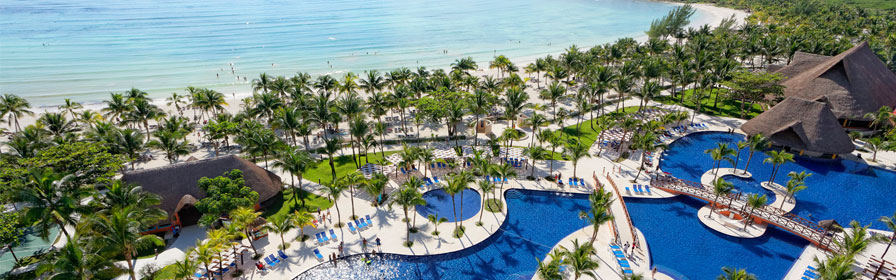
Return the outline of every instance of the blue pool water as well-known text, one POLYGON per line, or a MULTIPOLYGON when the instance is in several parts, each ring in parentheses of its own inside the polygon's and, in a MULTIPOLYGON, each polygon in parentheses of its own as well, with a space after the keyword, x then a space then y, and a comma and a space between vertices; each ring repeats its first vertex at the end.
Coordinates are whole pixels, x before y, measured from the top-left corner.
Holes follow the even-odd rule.
POLYGON ((743 268, 756 275, 760 279, 782 279, 808 243, 803 239, 774 227, 769 227, 765 235, 754 239, 741 239, 728 236, 706 227, 698 220, 697 212, 706 202, 686 197, 665 199, 642 199, 626 198, 626 203, 634 224, 644 234, 651 252, 653 265, 668 268, 690 279, 712 279, 721 274, 721 267, 743 268))
MULTIPOLYGON (((836 159, 818 159, 799 156, 795 156, 795 162, 783 164, 774 182, 784 185, 789 178, 785 175, 792 171, 798 172, 803 171, 813 174, 804 183, 809 187, 795 196, 797 201, 794 213, 814 221, 833 219, 844 225, 848 224, 852 219, 864 224, 872 223, 871 228, 885 229, 885 225, 875 222, 879 217, 892 214, 896 207, 896 172, 870 166, 866 164, 848 160, 836 159)), ((692 181, 699 181, 699 177, 713 165, 713 160, 702 151, 716 147, 716 143, 731 143, 730 147, 746 138, 742 135, 717 132, 695 133, 682 138, 670 145, 660 163, 660 168, 679 178, 692 181)), ((767 181, 771 175, 771 165, 763 163, 767 155, 757 151, 754 155, 748 171, 753 174, 754 181, 767 181)), ((749 151, 745 148, 741 153, 739 168, 744 168, 749 151)), ((752 183, 732 180, 737 188, 749 188, 752 183)), ((732 167, 731 163, 723 162, 721 167, 732 167)))
MULTIPOLYGON (((149 92, 152 98, 165 97, 188 86, 215 88, 227 95, 250 92, 249 82, 260 73, 291 76, 300 71, 314 74, 354 72, 371 69, 391 70, 401 66, 412 68, 419 66, 445 68, 456 59, 471 55, 484 69, 495 54, 505 54, 515 62, 562 51, 574 43, 584 50, 623 37, 642 37, 652 21, 666 14, 675 5, 656 1, 608 0, 504 0, 492 1, 470 0, 406 0, 354 1, 345 0, 267 1, 162 0, 156 1, 109 0, 105 1, 72 0, 56 1, 0 0, 0 40, 3 54, 0 58, 0 88, 3 92, 27 97, 33 105, 59 105, 63 96, 82 102, 103 100, 110 93, 135 87, 149 92)), ((706 24, 711 19, 699 10, 691 19, 691 27, 706 24)))
POLYGON ((744 178, 731 175, 721 176, 723 178, 734 185, 735 189, 734 193, 743 193, 743 195, 753 194, 764 195, 768 196, 768 203, 770 204, 774 202, 775 196, 773 192, 765 188, 760 185, 760 181, 753 178, 744 178))
POLYGON ((587 195, 559 196, 551 192, 512 190, 507 192, 508 217, 498 232, 479 244, 457 252, 430 256, 394 256, 388 260, 379 262, 376 266, 387 267, 389 271, 374 273, 346 274, 328 265, 322 265, 299 275, 298 279, 342 279, 350 277, 357 279, 530 279, 537 268, 536 258, 543 259, 552 247, 565 236, 588 225, 578 218, 578 213, 588 209, 587 195))
POLYGON ((473 217, 478 214, 481 207, 481 196, 476 190, 470 189, 465 189, 462 196, 460 193, 454 195, 454 205, 451 197, 442 188, 425 192, 423 196, 427 203, 426 205, 416 207, 416 211, 423 217, 428 217, 431 213, 440 218, 444 217, 450 222, 455 222, 455 213, 459 220, 465 220, 473 217), (452 211, 452 205, 455 207, 452 211))

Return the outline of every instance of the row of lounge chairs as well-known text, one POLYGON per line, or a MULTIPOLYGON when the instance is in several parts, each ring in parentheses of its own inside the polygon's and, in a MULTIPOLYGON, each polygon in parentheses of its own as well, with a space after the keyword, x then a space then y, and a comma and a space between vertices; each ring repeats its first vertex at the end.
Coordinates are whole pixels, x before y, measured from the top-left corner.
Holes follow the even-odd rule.
POLYGON ((334 229, 330 229, 329 232, 330 235, 328 237, 327 232, 322 232, 315 234, 316 240, 317 240, 319 245, 323 245, 331 240, 335 242, 338 238, 338 237, 335 233, 334 229))
POLYGON ((422 187, 427 187, 440 183, 440 181, 437 176, 435 176, 431 179, 428 177, 424 177, 423 180, 425 183, 426 184, 419 186, 422 187))
POLYGON ((518 158, 503 158, 506 163, 510 164, 515 168, 522 168, 524 164, 525 164, 527 160, 526 159, 518 158))
MULTIPOLYGON (((567 183, 571 186, 587 186, 583 178, 568 178, 567 183)), ((562 179, 558 179, 558 183, 559 185, 563 185, 563 183, 562 179)))
POLYGON ((807 280, 818 279, 819 276, 817 271, 816 268, 812 267, 813 266, 808 266, 806 270, 804 272, 801 278, 801 280, 807 280))
POLYGON ((365 215, 365 218, 360 218, 353 221, 348 222, 348 226, 351 232, 354 233, 366 228, 367 228, 373 225, 369 215, 365 215), (354 222, 354 224, 351 223, 354 222))
POLYGON ((503 182, 507 184, 508 180, 507 178, 503 178, 503 181, 501 178, 495 177, 490 177, 489 175, 485 175, 485 181, 491 181, 496 184, 499 183, 503 182))
MULTIPOLYGON (((637 184, 632 187, 634 190, 636 194, 645 194, 649 195, 653 193, 651 191, 649 185, 639 185, 637 184)), ((630 194, 631 192, 630 188, 629 187, 625 187, 626 192, 630 194)))
POLYGON ((448 168, 448 165, 445 163, 441 162, 437 162, 435 163, 430 163, 430 167, 431 169, 440 168, 448 168))
POLYGON ((632 275, 633 271, 630 264, 627 259, 620 246, 612 244, 610 246, 612 252, 615 256, 615 258, 622 271, 626 275, 632 275))

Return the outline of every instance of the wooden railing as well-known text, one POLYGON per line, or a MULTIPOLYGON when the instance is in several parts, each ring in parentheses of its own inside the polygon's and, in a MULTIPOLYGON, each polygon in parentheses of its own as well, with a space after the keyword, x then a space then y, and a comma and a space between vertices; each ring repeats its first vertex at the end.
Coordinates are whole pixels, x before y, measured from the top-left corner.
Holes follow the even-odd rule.
POLYGON ((813 222, 797 215, 781 211, 777 208, 768 205, 748 211, 741 211, 738 209, 747 209, 747 198, 740 196, 729 196, 714 202, 716 196, 708 187, 698 183, 683 180, 666 175, 662 175, 656 177, 651 180, 651 186, 673 193, 683 194, 720 205, 727 206, 730 211, 737 211, 744 217, 749 216, 779 227, 791 232, 808 240, 823 249, 835 251, 839 251, 838 242, 834 242, 833 238, 842 239, 839 236, 826 234, 829 233, 813 222))
MULTIPOLYGON (((614 181, 609 174, 606 174, 606 178, 610 184, 613 188, 614 192, 619 199, 623 209, 624 215, 629 226, 630 231, 632 238, 634 244, 640 245, 638 241, 637 235, 635 233, 634 227, 623 197, 614 181)), ((639 248, 642 246, 638 246, 639 248)))

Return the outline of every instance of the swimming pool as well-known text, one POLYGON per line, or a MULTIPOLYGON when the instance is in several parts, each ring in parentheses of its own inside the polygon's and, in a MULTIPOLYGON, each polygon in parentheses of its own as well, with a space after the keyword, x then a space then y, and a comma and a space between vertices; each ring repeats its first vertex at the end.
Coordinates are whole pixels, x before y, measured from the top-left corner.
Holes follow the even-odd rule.
POLYGON ((742 193, 745 195, 752 194, 767 195, 768 199, 768 204, 774 203, 775 197, 775 193, 765 188, 760 185, 761 181, 754 178, 744 178, 732 175, 726 175, 721 177, 728 182, 732 183, 735 189, 732 193, 742 193))
POLYGON ((478 214, 482 204, 480 195, 476 190, 470 189, 465 189, 462 196, 460 193, 454 195, 454 204, 452 203, 452 197, 446 193, 443 189, 435 189, 422 194, 428 204, 416 207, 417 213, 424 217, 428 217, 429 214, 434 214, 440 218, 444 216, 450 223, 455 221, 455 214, 457 214, 459 220, 465 220, 473 217, 478 214), (455 207, 452 211, 452 204, 455 207))
POLYGON ((418 256, 386 255, 386 259, 380 259, 364 270, 375 273, 355 273, 341 269, 335 269, 329 264, 322 264, 299 275, 296 279, 494 279, 531 279, 537 267, 536 258, 543 259, 553 246, 567 235, 586 226, 586 222, 578 218, 578 213, 587 210, 589 205, 586 195, 561 196, 553 192, 521 190, 508 190, 506 196, 508 214, 504 223, 494 235, 471 247, 457 252, 426 256, 418 256))
MULTIPOLYGON (((814 221, 833 219, 844 225, 855 219, 863 224, 872 223, 872 228, 885 229, 885 225, 875 222, 879 217, 892 214, 896 207, 896 191, 896 172, 874 167, 858 162, 840 159, 819 159, 800 156, 794 156, 795 162, 783 164, 774 182, 784 185, 788 179, 786 174, 792 171, 814 173, 804 182, 809 188, 796 194, 797 203, 793 213, 814 221)), ((661 169, 681 179, 698 182, 701 175, 712 167, 714 161, 703 151, 715 147, 717 143, 730 143, 729 147, 733 147, 736 142, 744 140, 745 135, 717 132, 695 133, 681 138, 670 145, 659 164, 661 169)), ((770 178, 772 165, 763 163, 767 156, 757 150, 754 155, 748 170, 757 182, 766 181, 770 178)), ((744 168, 750 150, 743 149, 738 168, 744 168)), ((731 180, 737 188, 750 188, 745 181, 731 180)), ((730 163, 723 161, 722 167, 733 167, 730 163)))
POLYGON ((698 220, 697 211, 707 203, 688 197, 677 197, 665 199, 647 199, 625 198, 634 225, 644 234, 651 252, 651 265, 668 268, 690 279, 712 279, 721 274, 721 267, 743 268, 756 275, 758 279, 782 279, 808 243, 804 239, 774 227, 769 227, 765 234, 759 238, 743 239, 728 236, 706 227, 698 220))

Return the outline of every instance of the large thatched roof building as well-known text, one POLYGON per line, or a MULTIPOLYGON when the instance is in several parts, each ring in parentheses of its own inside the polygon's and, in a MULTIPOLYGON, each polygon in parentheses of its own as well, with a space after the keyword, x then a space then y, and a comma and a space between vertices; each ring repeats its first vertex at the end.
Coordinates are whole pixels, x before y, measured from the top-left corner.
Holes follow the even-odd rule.
POLYGON ((196 224, 200 215, 193 205, 206 196, 198 186, 198 181, 204 177, 211 178, 221 176, 226 172, 236 169, 241 170, 246 184, 259 194, 259 203, 266 201, 276 195, 281 189, 283 185, 279 176, 237 156, 233 155, 179 163, 157 168, 127 172, 123 175, 122 180, 128 183, 142 186, 144 190, 160 195, 163 198, 159 207, 167 212, 172 224, 186 226, 196 224))
POLYGON ((813 155, 830 155, 850 153, 855 149, 851 139, 840 125, 831 108, 824 98, 819 101, 814 101, 793 97, 789 97, 773 107, 743 124, 740 128, 749 135, 760 133, 771 140, 774 144, 798 151, 802 153, 807 152, 813 155))
POLYGON ((802 53, 796 53, 791 63, 783 68, 773 69, 775 73, 780 73, 785 78, 781 83, 784 87, 784 97, 796 97, 808 100, 817 101, 826 98, 833 113, 843 126, 867 126, 868 122, 864 117, 865 113, 874 113, 883 106, 896 107, 896 76, 875 54, 869 47, 867 43, 862 43, 845 52, 833 57, 802 53))

